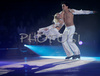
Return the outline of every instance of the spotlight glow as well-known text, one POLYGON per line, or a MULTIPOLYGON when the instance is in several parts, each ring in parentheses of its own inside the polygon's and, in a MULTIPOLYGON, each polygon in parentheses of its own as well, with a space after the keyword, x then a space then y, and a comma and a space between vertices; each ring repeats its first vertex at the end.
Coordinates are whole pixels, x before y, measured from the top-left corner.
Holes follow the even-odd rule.
MULTIPOLYGON (((64 51, 62 46, 44 46, 30 45, 23 45, 25 46, 39 55, 40 57, 45 58, 50 58, 61 59, 65 59, 66 55, 65 51, 64 51)), ((89 60, 96 61, 100 61, 100 57, 82 57, 81 55, 81 60, 89 60)), ((80 41, 81 45, 82 45, 82 43, 84 42, 80 41)))
POLYGON ((25 47, 28 45, 24 44, 25 47))
POLYGON ((30 45, 25 45, 27 46, 23 45, 36 53, 41 56, 66 56, 66 53, 64 51, 62 46, 44 46, 30 45))
POLYGON ((82 45, 84 43, 81 41, 79 41, 79 45, 82 45))
MULTIPOLYGON (((93 61, 100 61, 100 57, 84 57, 82 56, 80 60, 84 60, 93 61)), ((56 59, 65 59, 66 56, 40 56, 41 58, 45 58, 56 59)))

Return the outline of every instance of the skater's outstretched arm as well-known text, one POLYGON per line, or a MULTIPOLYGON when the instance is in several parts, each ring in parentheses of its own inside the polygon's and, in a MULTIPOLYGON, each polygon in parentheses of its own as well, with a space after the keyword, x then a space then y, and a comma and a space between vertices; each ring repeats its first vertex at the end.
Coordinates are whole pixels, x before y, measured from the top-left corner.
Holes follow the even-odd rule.
POLYGON ((71 12, 75 15, 88 14, 93 14, 97 12, 95 11, 84 10, 80 9, 82 10, 70 9, 68 10, 71 12))

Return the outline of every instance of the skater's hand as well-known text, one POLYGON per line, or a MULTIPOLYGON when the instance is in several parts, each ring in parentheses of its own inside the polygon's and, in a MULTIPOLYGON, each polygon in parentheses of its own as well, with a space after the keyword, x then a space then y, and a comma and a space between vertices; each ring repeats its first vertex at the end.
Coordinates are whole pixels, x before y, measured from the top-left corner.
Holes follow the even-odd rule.
POLYGON ((97 11, 93 11, 94 14, 98 12, 97 11))
POLYGON ((66 6, 65 4, 62 4, 62 8, 66 6))
POLYGON ((64 4, 62 4, 62 7, 63 11, 66 5, 64 4))

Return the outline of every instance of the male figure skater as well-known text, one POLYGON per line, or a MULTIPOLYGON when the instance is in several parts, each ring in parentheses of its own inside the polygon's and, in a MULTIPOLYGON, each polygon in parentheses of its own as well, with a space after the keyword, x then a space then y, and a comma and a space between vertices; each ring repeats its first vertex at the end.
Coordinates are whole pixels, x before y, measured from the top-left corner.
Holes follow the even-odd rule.
POLYGON ((70 58, 74 59, 78 59, 76 58, 80 59, 80 51, 76 44, 73 42, 73 36, 75 32, 75 26, 73 21, 75 13, 76 14, 92 14, 95 12, 93 11, 85 11, 81 10, 69 9, 67 5, 63 4, 62 3, 62 8, 63 12, 62 10, 61 14, 63 18, 63 20, 65 24, 65 29, 62 36, 62 44, 65 51, 67 55, 68 56, 64 59, 70 59, 70 58), (69 33, 68 31, 69 29, 69 33))

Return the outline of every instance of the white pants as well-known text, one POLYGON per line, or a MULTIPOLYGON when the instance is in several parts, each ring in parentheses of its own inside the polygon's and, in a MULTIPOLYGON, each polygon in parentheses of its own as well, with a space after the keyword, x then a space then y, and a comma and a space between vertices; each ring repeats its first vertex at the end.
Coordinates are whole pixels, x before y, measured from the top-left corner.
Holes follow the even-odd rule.
POLYGON ((73 36, 75 32, 75 26, 73 24, 72 26, 66 27, 63 33, 62 38, 62 44, 67 56, 69 57, 70 56, 75 55, 79 55, 80 53, 80 51, 76 44, 73 42, 73 36))

